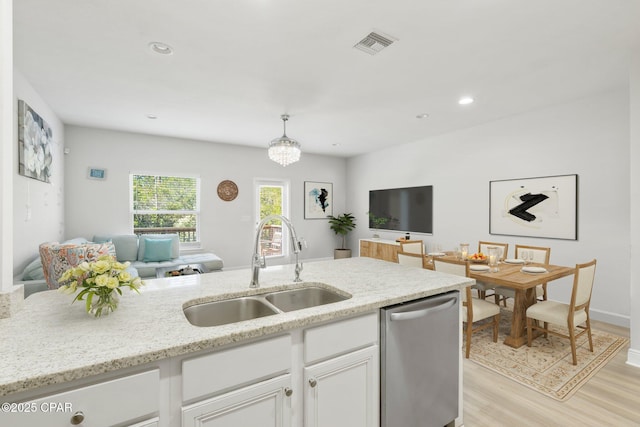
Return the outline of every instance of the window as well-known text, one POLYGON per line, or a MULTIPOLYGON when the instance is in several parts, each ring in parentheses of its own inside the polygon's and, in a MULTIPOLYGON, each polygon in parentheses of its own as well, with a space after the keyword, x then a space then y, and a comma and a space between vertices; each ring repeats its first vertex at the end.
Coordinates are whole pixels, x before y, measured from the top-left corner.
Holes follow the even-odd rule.
MULTIPOLYGON (((257 205, 258 209, 257 216, 258 223, 264 218, 269 215, 276 214, 288 216, 288 183, 280 181, 256 181, 257 205)), ((281 220, 273 220, 265 224, 260 239, 260 252, 267 257, 284 256, 288 254, 288 230, 283 225, 281 220)))
POLYGON ((138 235, 156 233, 178 233, 181 243, 199 242, 199 203, 200 179, 195 177, 177 176, 143 175, 130 174, 133 224, 134 233, 138 235))

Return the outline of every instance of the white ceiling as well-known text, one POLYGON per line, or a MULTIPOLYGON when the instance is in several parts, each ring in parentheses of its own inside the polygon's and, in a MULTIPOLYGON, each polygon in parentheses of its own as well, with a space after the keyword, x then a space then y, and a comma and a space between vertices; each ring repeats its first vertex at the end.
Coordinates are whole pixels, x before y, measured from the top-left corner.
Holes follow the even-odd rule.
POLYGON ((639 0, 180 0, 14 0, 14 53, 16 66, 64 123, 259 147, 282 134, 281 113, 291 114, 286 133, 300 142, 304 152, 349 156, 456 130, 522 112, 583 97, 591 93, 628 85, 629 50, 640 38, 639 0), (374 29, 399 40, 373 57, 352 46, 374 29), (166 57, 150 52, 148 43, 158 40, 174 47, 175 53, 166 57), (464 108, 456 103, 460 95, 472 95, 477 102, 464 108), (416 119, 419 113, 429 113, 428 119, 416 119), (147 118, 148 113, 158 117, 155 121, 147 118))

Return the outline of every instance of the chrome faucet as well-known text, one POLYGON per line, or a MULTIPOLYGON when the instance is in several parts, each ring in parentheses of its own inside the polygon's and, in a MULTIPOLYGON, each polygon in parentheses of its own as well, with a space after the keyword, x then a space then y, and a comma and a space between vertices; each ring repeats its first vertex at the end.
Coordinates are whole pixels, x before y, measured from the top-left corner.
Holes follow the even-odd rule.
POLYGON ((265 224, 270 221, 276 219, 280 219, 288 228, 295 256, 295 275, 294 282, 301 282, 300 274, 303 269, 303 265, 299 260, 299 254, 302 248, 302 242, 298 239, 294 228, 290 221, 285 216, 274 214, 263 218, 259 224, 257 230, 251 266, 252 270, 252 279, 250 284, 250 288, 259 288, 259 270, 266 267, 266 260, 265 256, 260 254, 260 237, 265 224))

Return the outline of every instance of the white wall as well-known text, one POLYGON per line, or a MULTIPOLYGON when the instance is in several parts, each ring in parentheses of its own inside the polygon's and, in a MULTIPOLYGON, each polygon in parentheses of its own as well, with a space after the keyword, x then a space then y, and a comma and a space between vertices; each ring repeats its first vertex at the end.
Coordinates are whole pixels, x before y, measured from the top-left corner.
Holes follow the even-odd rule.
POLYGON ((640 216, 640 46, 635 50, 630 76, 630 96, 631 146, 630 165, 631 171, 631 190, 630 194, 631 204, 631 285, 630 289, 631 311, 631 341, 628 356, 628 362, 640 368, 640 238, 640 224, 638 220, 640 216))
MULTIPOLYGON (((447 250, 464 241, 476 246, 478 240, 503 241, 512 245, 519 243, 551 247, 551 263, 570 265, 598 258, 597 274, 592 303, 592 317, 628 326, 630 310, 629 299, 629 147, 629 112, 627 87, 616 91, 489 123, 480 126, 353 158, 348 161, 348 209, 356 215, 361 224, 367 224, 368 191, 374 189, 421 185, 434 185, 434 236, 411 235, 415 238, 422 238, 429 244, 437 241, 447 250), (564 174, 579 174, 579 240, 575 241, 488 235, 489 181, 564 174)), ((566 278, 549 285, 550 298, 569 299, 571 279, 566 278)), ((373 234, 365 225, 352 234, 351 245, 356 245, 356 239, 369 237, 373 234)), ((396 239, 400 233, 380 233, 383 238, 396 239)))
POLYGON ((5 297, 2 293, 13 289, 12 280, 12 226, 12 182, 13 178, 12 159, 14 134, 12 125, 14 116, 13 97, 13 45, 12 0, 0 0, 0 317, 6 316, 1 307, 5 306, 5 297))
POLYGON ((57 116, 18 70, 14 70, 14 94, 16 111, 14 115, 15 137, 13 155, 14 172, 13 183, 13 230, 14 234, 13 249, 13 256, 14 276, 22 271, 25 265, 38 255, 38 247, 40 243, 47 241, 58 241, 63 238, 64 230, 64 160, 63 149, 65 136, 64 131, 64 126, 57 116), (53 149, 52 154, 53 160, 51 182, 47 183, 19 175, 18 170, 18 144, 17 103, 18 99, 23 100, 46 121, 52 130, 53 149))
MULTIPOLYGON (((66 144, 70 152, 65 156, 66 198, 66 238, 81 236, 89 238, 96 234, 132 233, 132 223, 129 211, 129 172, 143 172, 163 174, 188 174, 201 176, 201 241, 204 249, 212 251, 223 259, 226 267, 249 266, 255 233, 254 179, 284 179, 290 181, 291 201, 290 218, 299 236, 307 239, 308 247, 301 255, 302 259, 308 259, 332 257, 337 241, 329 228, 326 220, 305 220, 303 213, 303 181, 333 182, 334 195, 334 214, 341 213, 345 206, 346 159, 304 153, 304 140, 302 160, 284 168, 268 159, 266 147, 262 149, 114 131, 72 126, 66 126, 66 144), (239 194, 234 201, 224 202, 217 195, 216 189, 219 183, 227 178, 238 184, 239 194), (88 167, 107 168, 107 178, 104 182, 86 178, 88 167)), ((286 258, 268 264, 289 263, 292 259, 286 258)))

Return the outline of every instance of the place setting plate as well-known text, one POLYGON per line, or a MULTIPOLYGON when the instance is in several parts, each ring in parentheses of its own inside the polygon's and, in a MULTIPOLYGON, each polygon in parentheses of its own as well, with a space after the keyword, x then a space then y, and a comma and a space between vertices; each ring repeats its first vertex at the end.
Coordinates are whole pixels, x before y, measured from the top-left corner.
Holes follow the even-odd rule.
POLYGON ((524 260, 520 259, 506 259, 502 262, 509 264, 524 264, 524 260))
POLYGON ((430 256, 437 257, 441 257, 447 255, 443 252, 429 252, 428 255, 430 256))
POLYGON ((479 264, 472 264, 470 265, 469 266, 469 270, 474 271, 489 271, 490 269, 491 268, 487 265, 479 264))
POLYGON ((528 266, 524 266, 520 271, 524 273, 535 274, 539 274, 546 273, 548 272, 544 267, 528 266))

